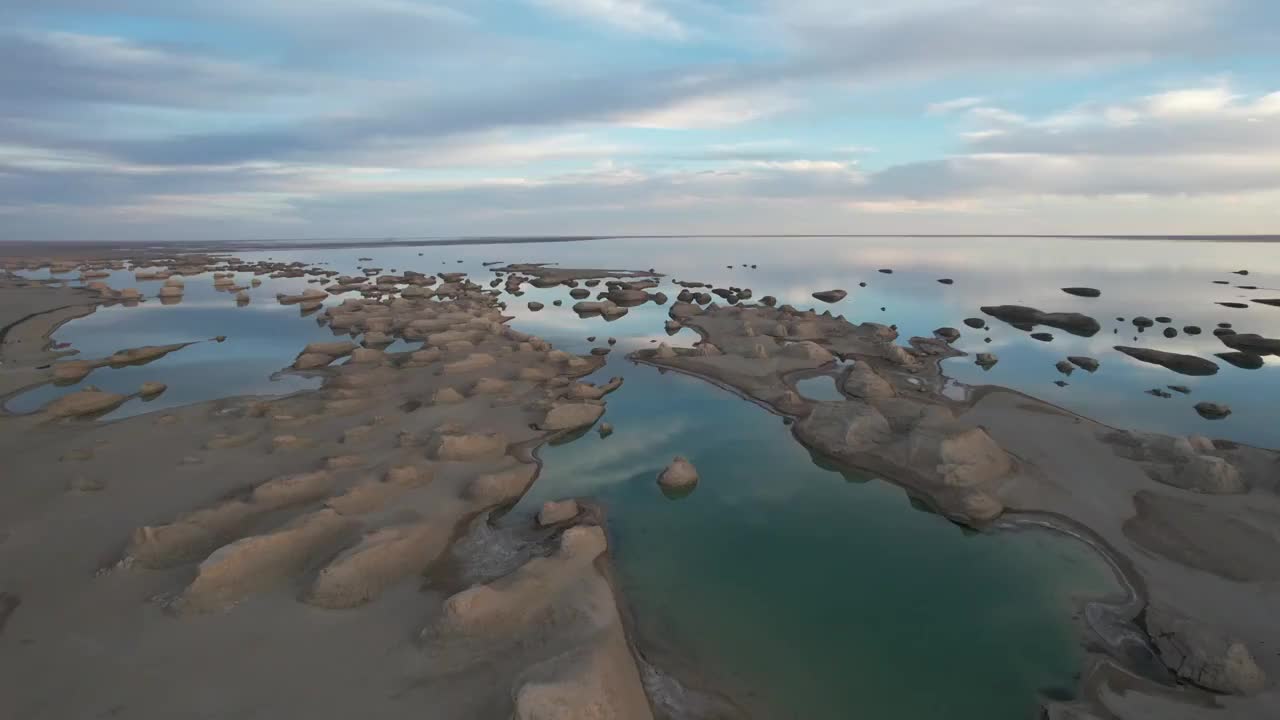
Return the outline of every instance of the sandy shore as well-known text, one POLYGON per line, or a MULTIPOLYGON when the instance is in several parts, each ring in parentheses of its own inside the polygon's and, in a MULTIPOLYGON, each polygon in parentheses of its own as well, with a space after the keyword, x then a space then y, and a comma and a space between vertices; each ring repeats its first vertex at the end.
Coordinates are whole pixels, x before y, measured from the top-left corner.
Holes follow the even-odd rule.
MULTIPOLYGON (((515 503, 537 476, 533 448, 586 430, 601 416, 610 387, 576 381, 604 364, 601 356, 573 356, 509 327, 494 294, 461 277, 418 276, 403 284, 418 291, 349 299, 320 316, 335 329, 335 341, 300 348, 297 366, 324 377, 322 389, 277 399, 231 398, 105 423, 91 419, 116 404, 110 393, 81 389, 55 401, 40 414, 0 417, 0 452, 6 459, 0 517, 0 591, 5 612, 0 649, 0 716, 29 718, 97 717, 389 717, 648 718, 653 715, 605 568, 609 548, 594 514, 581 509, 518 531, 503 542, 475 541, 489 512, 515 503), (383 353, 386 336, 422 341, 421 350, 383 353)), ((46 338, 54 326, 42 315, 18 310, 10 336, 46 338)), ((55 306, 71 297, 65 289, 38 306, 55 306)))

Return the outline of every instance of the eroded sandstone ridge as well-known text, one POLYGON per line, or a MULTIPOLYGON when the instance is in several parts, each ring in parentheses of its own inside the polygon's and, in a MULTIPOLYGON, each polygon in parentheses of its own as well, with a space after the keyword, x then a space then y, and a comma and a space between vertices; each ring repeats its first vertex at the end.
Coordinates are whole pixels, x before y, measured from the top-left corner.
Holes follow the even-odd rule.
MULTIPOLYGON (((608 578, 608 544, 597 512, 568 503, 517 529, 490 529, 489 514, 519 500, 539 472, 534 450, 547 440, 568 440, 595 426, 619 380, 597 385, 578 380, 604 365, 604 357, 572 355, 510 327, 496 293, 452 273, 442 285, 385 282, 316 315, 343 339, 303 347, 289 372, 318 374, 322 388, 276 399, 230 398, 107 423, 85 421, 128 398, 87 388, 61 397, 39 414, 0 417, 6 500, 0 506, 0 588, 3 601, 0 701, 5 717, 228 717, 247 712, 281 717, 606 718, 652 718, 635 654, 608 578), (414 343, 402 353, 382 350, 392 338, 414 343), (479 527, 502 542, 470 542, 479 527)), ((129 350, 107 363, 144 362, 178 347, 129 350)))

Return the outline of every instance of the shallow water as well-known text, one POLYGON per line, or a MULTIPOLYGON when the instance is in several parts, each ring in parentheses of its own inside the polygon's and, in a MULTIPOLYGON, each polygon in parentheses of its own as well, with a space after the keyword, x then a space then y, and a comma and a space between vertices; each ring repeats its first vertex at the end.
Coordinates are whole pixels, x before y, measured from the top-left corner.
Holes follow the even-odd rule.
POLYGON ((610 397, 606 417, 617 429, 605 440, 592 433, 568 445, 543 448, 544 473, 506 521, 525 523, 544 501, 573 496, 594 496, 605 506, 618 575, 646 647, 658 665, 678 657, 683 670, 743 701, 760 718, 996 719, 1023 720, 1034 716, 1041 691, 1072 694, 1082 659, 1077 628, 1071 619, 1082 596, 1097 597, 1118 590, 1108 567, 1081 544, 1041 531, 975 535, 911 504, 902 490, 880 481, 819 468, 777 416, 699 380, 618 360, 598 375, 624 375, 627 383, 610 397), (656 473, 677 453, 686 456, 700 469, 700 485, 684 499, 667 499, 655 484, 656 473))
MULTIPOLYGON (((687 329, 670 338, 661 328, 668 308, 645 304, 615 322, 577 318, 565 287, 507 298, 515 326, 577 353, 618 339, 608 366, 596 376, 624 375, 627 384, 610 398, 606 419, 618 428, 608 440, 591 433, 568 445, 544 448, 545 472, 508 521, 521 523, 545 500, 573 496, 599 497, 608 510, 619 578, 648 648, 660 665, 674 657, 714 687, 723 687, 769 718, 1030 718, 1039 691, 1070 692, 1081 658, 1075 613, 1078 598, 1116 590, 1106 565, 1076 542, 1042 532, 972 534, 913 506, 899 489, 876 480, 843 475, 817 466, 777 417, 703 381, 628 363, 624 353, 659 342, 690 346, 698 337, 687 329), (653 483, 659 468, 676 453, 693 459, 704 478, 694 494, 679 500, 666 499, 653 483), (547 306, 537 313, 525 307, 533 299, 547 306)), ((486 261, 553 262, 576 267, 654 268, 674 278, 746 287, 793 304, 899 326, 904 340, 945 325, 961 329, 960 350, 998 352, 1000 364, 986 373, 965 357, 947 361, 946 372, 961 383, 1007 385, 1113 425, 1164 432, 1199 433, 1280 448, 1280 433, 1270 401, 1280 380, 1275 357, 1253 372, 1226 364, 1212 377, 1187 377, 1121 356, 1112 345, 1135 344, 1208 357, 1229 350, 1209 332, 1221 321, 1240 331, 1280 337, 1280 308, 1254 304, 1237 311, 1214 303, 1280 295, 1280 290, 1244 290, 1235 285, 1280 288, 1280 246, 1260 243, 908 238, 704 238, 428 247, 290 249, 237 253, 244 259, 302 260, 350 273, 359 265, 427 272, 466 271, 487 280, 486 261), (990 317, 985 332, 962 323, 993 303, 1092 314, 1104 329, 1091 339, 1058 332, 1048 344, 990 317), (1200 325, 1206 334, 1165 339, 1159 326, 1137 336, 1128 318, 1170 315, 1173 326, 1200 325), (1097 357, 1102 368, 1063 377, 1053 363, 1075 353, 1097 357), (1204 421, 1191 407, 1200 400, 1228 403, 1235 413, 1223 421, 1204 421), (818 304, 809 293, 837 287, 850 291, 840 304, 818 304), (1192 394, 1158 399, 1144 390, 1186 384, 1192 394), (1066 285, 1101 289, 1097 300, 1066 295, 1066 285)), ((103 308, 58 330, 54 337, 93 359, 123 348, 227 336, 225 343, 202 342, 143 367, 95 371, 84 383, 130 393, 145 379, 166 382, 170 390, 150 404, 132 400, 109 418, 232 394, 289 392, 314 383, 290 374, 271 379, 307 342, 332 339, 332 332, 274 302, 274 294, 308 288, 304 279, 265 281, 243 309, 203 277, 193 277, 182 304, 103 308)), ((9 411, 31 411, 69 388, 44 387, 8 400, 9 411)), ((801 391, 817 400, 835 396, 835 382, 822 376, 801 382, 801 391)), ((123 275, 107 282, 152 293, 160 286, 123 275)), ((673 299, 679 288, 665 281, 662 288, 673 299)))
MULTIPOLYGON (((269 255, 278 260, 326 260, 333 269, 352 270, 363 255, 380 267, 429 271, 461 270, 490 277, 484 261, 541 261, 571 266, 660 270, 666 277, 753 288, 756 298, 771 294, 783 302, 899 327, 902 337, 930 336, 936 327, 955 327, 964 335, 954 345, 967 352, 996 352, 1001 362, 985 373, 968 356, 946 361, 946 372, 963 383, 1009 386, 1111 425, 1169 433, 1202 433, 1267 447, 1280 447, 1280 430, 1271 407, 1280 382, 1280 357, 1268 356, 1262 369, 1245 371, 1212 356, 1231 350, 1210 332, 1220 323, 1231 323, 1236 331, 1280 338, 1280 307, 1254 304, 1251 300, 1280 298, 1280 242, 1057 240, 1050 238, 818 238, 666 238, 430 247, 372 247, 344 250, 279 250, 241 254, 247 260, 269 255), (1103 328, 1089 339, 1049 328, 1053 342, 1037 342, 1026 333, 979 312, 979 306, 1010 304, 1092 315, 1103 328), (1190 377, 1134 360, 1111 349, 1117 345, 1133 345, 1207 357, 1221 367, 1213 377, 1190 377), (1077 371, 1066 378, 1052 366, 1069 355, 1090 355, 1102 363, 1097 373, 1077 371), (1179 337, 1164 338, 1162 323, 1140 334, 1130 321, 1138 315, 1170 317, 1179 337), (1234 412, 1225 420, 1205 420, 1192 409, 1200 401, 1225 402, 1234 412), (839 287, 850 292, 845 300, 831 306, 814 300, 809 293, 839 287), (1192 388, 1190 395, 1152 396, 1145 391, 1172 385, 1192 388), (1061 287, 1098 287, 1098 300, 1066 295, 1061 287), (965 327, 964 318, 986 318, 989 332, 965 327), (1204 329, 1200 337, 1187 336, 1180 329, 1192 323, 1204 329), (1223 301, 1248 303, 1244 310, 1216 305, 1223 301)), ((566 289, 530 290, 510 303, 517 322, 554 341, 584 342, 589 333, 631 339, 633 346, 668 338, 661 328, 668 309, 646 304, 614 323, 576 318, 566 289), (524 309, 531 299, 548 305, 538 314, 524 309)), ((675 339, 683 346, 696 341, 687 331, 675 339)), ((674 298, 679 288, 665 281, 661 289, 674 298)))

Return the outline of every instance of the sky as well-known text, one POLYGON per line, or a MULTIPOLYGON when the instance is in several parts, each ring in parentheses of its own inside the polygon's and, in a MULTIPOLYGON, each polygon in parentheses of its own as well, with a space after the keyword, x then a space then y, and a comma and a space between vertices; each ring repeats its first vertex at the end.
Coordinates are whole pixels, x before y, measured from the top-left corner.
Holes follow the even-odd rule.
POLYGON ((549 0, 0 0, 0 240, 162 240, 583 234, 786 233, 1280 233, 1280 2, 1270 0, 549 0))

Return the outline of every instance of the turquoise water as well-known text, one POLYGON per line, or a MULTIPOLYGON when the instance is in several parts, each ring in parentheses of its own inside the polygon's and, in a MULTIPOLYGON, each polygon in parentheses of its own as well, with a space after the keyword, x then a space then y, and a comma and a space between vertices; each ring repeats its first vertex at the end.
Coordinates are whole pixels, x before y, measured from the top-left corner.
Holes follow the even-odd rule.
POLYGON ((651 658, 659 665, 679 657, 678 669, 731 694, 763 718, 926 720, 957 718, 1025 720, 1035 716, 1041 692, 1073 693, 1082 658, 1074 615, 1082 596, 1095 597, 1118 591, 1108 568, 1080 544, 1042 531, 975 535, 912 505, 901 489, 878 480, 822 469, 794 439, 777 416, 698 380, 615 360, 600 375, 624 375, 627 383, 610 397, 605 419, 617 428, 606 440, 591 433, 570 444, 543 448, 544 473, 506 522, 524 522, 544 501, 573 496, 593 496, 605 505, 619 579, 651 658), (677 453, 688 457, 699 469, 700 481, 692 495, 668 500, 655 484, 656 473, 677 453))
MULTIPOLYGON (((622 374, 627 384, 610 398, 606 418, 617 430, 606 440, 591 433, 567 445, 543 448, 544 474, 508 521, 524 522, 543 500, 592 496, 607 507, 619 578, 648 653, 659 665, 731 694, 764 718, 1033 718, 1040 693, 1070 693, 1081 664, 1078 600, 1116 591, 1109 569, 1079 544, 1044 532, 972 534, 917 508, 892 484, 823 469, 793 438, 779 418, 705 382, 628 363, 624 353, 659 342, 688 346, 698 338, 689 330, 669 337, 662 329, 668 308, 645 304, 615 322, 576 317, 566 289, 527 290, 523 297, 506 297, 514 325, 576 353, 619 340, 599 378, 622 374), (671 501, 653 483, 658 470, 677 453, 698 465, 703 479, 691 496, 671 501), (526 308, 533 299, 547 306, 538 313, 526 308)), ((1280 381, 1276 357, 1254 372, 1224 364, 1214 377, 1188 377, 1126 358, 1110 348, 1117 343, 1136 344, 1208 357, 1227 350, 1209 331, 1224 320, 1240 331, 1280 337, 1280 308, 1253 304, 1241 311, 1216 302, 1278 296, 1280 285, 1280 246, 1272 244, 1004 239, 807 238, 793 239, 705 238, 474 246, 293 249, 238 254, 243 259, 305 260, 350 273, 360 264, 400 270, 465 271, 487 281, 486 261, 541 261, 579 267, 656 268, 669 277, 745 287, 793 304, 898 325, 904 338, 948 325, 962 330, 957 348, 999 353, 1001 363, 986 373, 963 357, 946 362, 947 373, 962 382, 1004 384, 1111 424, 1154 431, 1200 433, 1273 447, 1280 446, 1272 401, 1280 381), (1098 319, 1104 329, 1091 339, 1052 330, 1055 341, 1044 344, 990 317, 990 330, 969 329, 962 322, 989 304, 1026 304, 1048 311, 1082 311, 1098 319), (1136 337, 1129 319, 1139 314, 1204 327, 1204 335, 1165 339, 1159 326, 1136 337), (1062 377, 1053 364, 1071 353, 1099 358, 1100 371, 1062 377), (1190 407, 1201 400, 1229 403, 1236 412, 1224 421, 1205 422, 1190 407), (814 302, 810 292, 839 287, 851 293, 834 306, 814 302), (1143 392, 1171 384, 1187 385, 1193 393, 1164 399, 1143 392), (1088 300, 1060 292, 1066 285, 1099 287, 1103 297, 1088 300)), ((128 393, 147 380, 166 382, 170 390, 153 402, 130 401, 109 418, 232 394, 293 392, 314 382, 278 372, 309 342, 333 338, 329 330, 274 302, 275 292, 301 292, 306 280, 265 280, 246 308, 201 277, 189 279, 182 304, 103 308, 60 329, 54 336, 92 358, 137 345, 207 340, 143 367, 98 370, 84 382, 128 393)), ((47 386, 7 400, 9 411, 28 412, 74 387, 47 386)), ((813 377, 799 386, 815 400, 835 396, 833 380, 813 377)), ((160 283, 137 283, 126 273, 107 282, 153 294, 160 283)))

